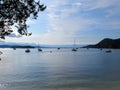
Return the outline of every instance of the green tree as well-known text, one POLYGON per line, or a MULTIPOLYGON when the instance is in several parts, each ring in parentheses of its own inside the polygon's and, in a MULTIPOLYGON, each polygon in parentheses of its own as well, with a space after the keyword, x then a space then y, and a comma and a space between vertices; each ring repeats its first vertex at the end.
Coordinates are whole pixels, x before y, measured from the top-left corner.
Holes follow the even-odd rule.
POLYGON ((5 35, 6 36, 12 33, 14 31, 11 29, 11 25, 12 26, 14 25, 17 29, 19 34, 28 36, 32 34, 33 33, 28 33, 27 29, 28 27, 26 23, 26 22, 28 19, 28 18, 32 17, 33 19, 37 19, 38 15, 38 12, 43 11, 46 9, 46 5, 45 7, 44 4, 41 4, 40 1, 34 0, 0 0, 0 37, 1 39, 5 39, 5 35))

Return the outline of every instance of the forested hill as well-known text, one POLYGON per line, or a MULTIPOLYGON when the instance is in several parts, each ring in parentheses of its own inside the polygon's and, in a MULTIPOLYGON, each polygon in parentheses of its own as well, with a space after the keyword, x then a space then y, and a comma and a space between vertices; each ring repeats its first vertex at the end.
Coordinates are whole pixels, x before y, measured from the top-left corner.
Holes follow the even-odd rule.
POLYGON ((114 39, 106 38, 104 39, 98 43, 94 45, 90 45, 83 47, 86 48, 109 48, 120 49, 120 38, 118 39, 114 39))

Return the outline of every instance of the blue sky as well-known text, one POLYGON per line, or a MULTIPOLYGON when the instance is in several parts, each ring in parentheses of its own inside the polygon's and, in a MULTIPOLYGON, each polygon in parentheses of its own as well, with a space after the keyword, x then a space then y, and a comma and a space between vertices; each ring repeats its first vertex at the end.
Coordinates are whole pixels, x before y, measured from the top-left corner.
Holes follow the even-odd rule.
POLYGON ((75 39, 77 44, 92 44, 96 43, 104 38, 120 38, 120 0, 41 0, 41 3, 44 3, 47 7, 47 8, 44 12, 40 12, 39 14, 39 18, 36 20, 29 19, 27 23, 31 26, 28 29, 28 31, 33 33, 32 36, 28 37, 25 36, 19 37, 19 34, 18 36, 13 38, 13 36, 7 37, 5 41, 8 42, 20 42, 31 43, 50 44, 56 44, 60 45, 65 44, 73 44, 73 40, 75 39))

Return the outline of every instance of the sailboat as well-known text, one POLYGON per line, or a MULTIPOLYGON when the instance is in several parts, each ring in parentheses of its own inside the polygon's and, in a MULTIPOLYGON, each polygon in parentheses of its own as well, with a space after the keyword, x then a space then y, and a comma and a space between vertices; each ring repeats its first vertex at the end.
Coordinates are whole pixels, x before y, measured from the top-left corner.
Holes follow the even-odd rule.
POLYGON ((77 51, 77 49, 75 47, 75 39, 74 41, 74 48, 73 46, 72 51, 77 51))
POLYGON ((39 43, 38 46, 38 51, 41 52, 42 52, 42 48, 41 50, 39 43))
POLYGON ((72 51, 77 51, 77 49, 75 48, 73 48, 72 51))

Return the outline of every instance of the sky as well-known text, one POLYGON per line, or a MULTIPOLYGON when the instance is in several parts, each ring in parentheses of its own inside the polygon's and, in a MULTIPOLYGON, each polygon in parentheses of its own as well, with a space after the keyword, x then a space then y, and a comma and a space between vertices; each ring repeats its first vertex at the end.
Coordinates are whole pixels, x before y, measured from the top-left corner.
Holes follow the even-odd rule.
POLYGON ((112 39, 120 38, 120 0, 41 0, 41 4, 45 4, 47 7, 47 8, 44 12, 40 12, 37 20, 29 19, 28 19, 27 23, 30 27, 28 29, 29 32, 32 32, 32 36, 26 37, 27 36, 22 36, 22 37, 15 32, 16 33, 9 36, 10 37, 6 37, 5 42, 10 42, 29 43, 35 43, 53 45, 64 45, 73 44, 75 39, 75 43, 78 44, 94 44, 98 42, 104 38, 114 38, 112 39))

